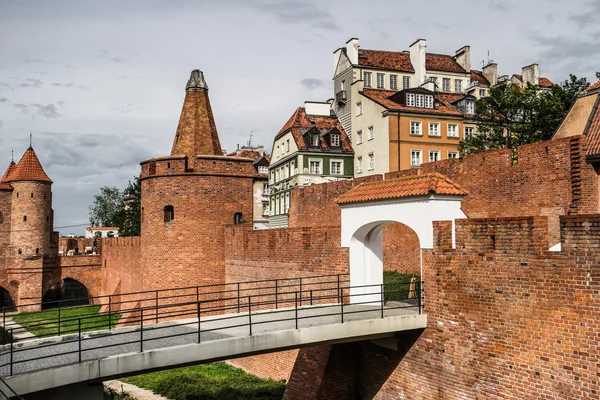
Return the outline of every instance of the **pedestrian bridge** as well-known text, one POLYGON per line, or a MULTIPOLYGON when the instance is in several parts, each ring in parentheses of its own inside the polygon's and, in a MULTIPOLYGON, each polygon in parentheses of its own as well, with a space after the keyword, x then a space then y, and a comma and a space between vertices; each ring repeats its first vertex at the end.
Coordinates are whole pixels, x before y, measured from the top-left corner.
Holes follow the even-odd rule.
MULTIPOLYGON (((2 346, 0 357, 0 391, 8 398, 10 394, 28 395, 26 399, 79 398, 102 399, 101 381, 159 370, 322 344, 330 344, 393 337, 400 331, 425 329, 428 317, 422 313, 422 282, 391 283, 351 288, 346 275, 295 278, 268 281, 246 282, 206 287, 185 288, 120 295, 118 300, 97 297, 91 301, 102 306, 101 315, 59 318, 58 323, 61 336, 33 337, 2 346), (86 318, 104 323, 110 321, 106 328, 85 332, 86 318), (111 327, 118 318, 121 324, 115 328, 111 327), (124 304, 136 304, 130 308, 124 304)), ((5 323, 15 337, 21 328, 4 318, 5 323)), ((62 315, 69 314, 63 304, 62 315)))

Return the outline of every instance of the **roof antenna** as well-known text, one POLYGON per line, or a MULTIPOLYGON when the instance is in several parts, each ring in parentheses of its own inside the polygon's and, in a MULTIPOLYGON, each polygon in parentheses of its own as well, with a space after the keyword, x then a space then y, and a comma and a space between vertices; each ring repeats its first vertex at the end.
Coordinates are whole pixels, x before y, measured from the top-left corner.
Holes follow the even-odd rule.
POLYGON ((252 140, 253 134, 253 130, 251 130, 249 137, 248 143, 248 147, 251 147, 252 140))

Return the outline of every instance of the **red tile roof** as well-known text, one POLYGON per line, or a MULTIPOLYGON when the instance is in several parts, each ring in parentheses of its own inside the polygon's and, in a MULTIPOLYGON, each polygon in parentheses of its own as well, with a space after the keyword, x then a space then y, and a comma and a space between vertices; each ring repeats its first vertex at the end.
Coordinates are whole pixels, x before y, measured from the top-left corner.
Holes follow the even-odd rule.
POLYGON ((427 114, 449 115, 456 116, 462 116, 461 112, 451 105, 439 95, 437 95, 437 99, 441 102, 433 108, 426 108, 412 107, 397 103, 388 98, 398 92, 394 91, 373 89, 363 89, 362 95, 376 102, 391 111, 409 112, 427 114))
POLYGON ((246 149, 242 149, 242 150, 232 152, 226 155, 230 156, 241 157, 253 159, 257 159, 261 157, 262 157, 260 153, 256 151, 246 149))
POLYGON ((335 200, 339 204, 344 204, 373 201, 416 196, 426 196, 431 194, 465 196, 469 193, 462 187, 445 176, 436 172, 428 174, 404 177, 395 179, 364 183, 348 191, 335 200))
POLYGON ((0 190, 12 190, 12 186, 5 182, 8 182, 8 177, 14 170, 16 166, 16 165, 13 160, 9 165, 7 169, 4 174, 0 180, 0 190))
POLYGON ((592 109, 592 113, 591 118, 589 124, 585 133, 587 138, 587 143, 586 156, 596 158, 600 157, 600 108, 596 106, 592 109))
POLYGON ((589 86, 589 87, 582 91, 582 94, 590 92, 596 90, 600 89, 600 81, 599 81, 595 83, 589 86))
MULTIPOLYGON (((306 131, 314 128, 323 133, 335 128, 340 132, 340 138, 341 150, 344 152, 353 152, 351 142, 336 116, 325 116, 307 115, 304 107, 299 107, 292 116, 280 130, 276 136, 276 139, 289 130, 291 131, 297 146, 299 150, 310 150, 305 141, 303 135, 306 131)), ((321 135, 320 142, 320 146, 322 150, 330 150, 329 146, 325 143, 321 135)))
POLYGON ((547 78, 543 77, 539 77, 538 86, 543 87, 551 87, 555 85, 552 81, 547 78))
POLYGON ((52 180, 48 177, 43 169, 39 160, 32 147, 30 147, 24 154, 8 178, 8 182, 21 181, 36 181, 52 183, 52 180))
POLYGON ((413 73, 414 69, 412 63, 411 63, 409 54, 404 52, 400 52, 376 50, 359 49, 358 60, 358 64, 362 66, 368 66, 373 67, 413 73))
POLYGON ((433 71, 453 72, 460 73, 466 73, 467 71, 459 64, 456 61, 452 56, 448 55, 437 54, 431 53, 426 53, 425 57, 426 69, 433 71))
POLYGON ((478 82, 479 84, 490 85, 490 83, 486 77, 484 76, 482 71, 474 70, 470 70, 471 74, 470 78, 471 82, 478 82))

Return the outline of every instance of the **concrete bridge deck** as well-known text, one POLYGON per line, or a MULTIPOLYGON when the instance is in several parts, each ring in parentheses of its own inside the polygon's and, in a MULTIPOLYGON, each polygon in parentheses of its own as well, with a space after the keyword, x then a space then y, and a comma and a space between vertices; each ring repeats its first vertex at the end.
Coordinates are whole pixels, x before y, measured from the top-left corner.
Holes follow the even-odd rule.
POLYGON ((20 395, 43 391, 45 398, 52 398, 48 390, 69 385, 91 383, 158 370, 216 361, 325 343, 335 343, 391 337, 400 331, 422 329, 427 326, 427 316, 420 313, 415 301, 408 300, 383 307, 379 305, 344 305, 343 324, 340 304, 334 304, 282 309, 240 313, 202 317, 198 325, 198 319, 190 319, 102 331, 27 341, 14 345, 12 353, 12 377, 9 364, 11 355, 8 346, 4 346, 0 359, 0 373, 8 385, 20 395))

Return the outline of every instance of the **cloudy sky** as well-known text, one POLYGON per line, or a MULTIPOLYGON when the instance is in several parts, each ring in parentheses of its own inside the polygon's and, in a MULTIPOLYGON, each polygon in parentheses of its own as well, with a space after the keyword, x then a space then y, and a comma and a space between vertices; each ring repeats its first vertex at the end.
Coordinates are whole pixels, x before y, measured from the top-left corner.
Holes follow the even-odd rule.
MULTIPOLYGON (((600 0, 540 1, 463 0, 445 1, 264 0, 225 1, 159 0, 98 1, 84 0, 0 0, 0 170, 7 166, 14 148, 16 162, 29 145, 29 133, 33 132, 33 145, 53 183, 56 227, 80 224, 88 222, 88 207, 101 185, 123 187, 139 170, 140 160, 169 154, 184 96, 184 87, 192 69, 198 68, 204 71, 223 148, 229 151, 246 142, 253 131, 252 143, 269 147, 276 132, 304 100, 325 100, 332 96, 332 52, 352 37, 358 37, 363 48, 405 51, 416 38, 427 38, 429 52, 450 53, 467 44, 471 45, 472 65, 479 67, 488 54, 499 66, 500 74, 518 73, 522 66, 538 61, 542 74, 557 82, 572 73, 594 80, 594 73, 600 66, 600 0)), ((83 232, 83 228, 60 228, 61 233, 83 232)))

